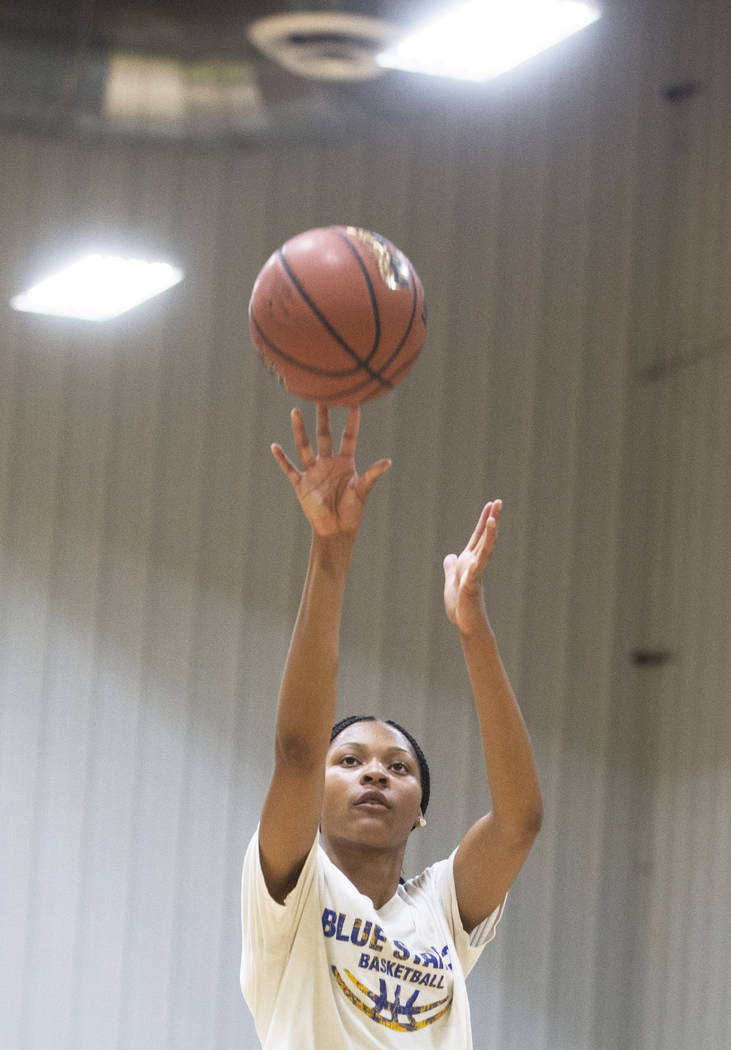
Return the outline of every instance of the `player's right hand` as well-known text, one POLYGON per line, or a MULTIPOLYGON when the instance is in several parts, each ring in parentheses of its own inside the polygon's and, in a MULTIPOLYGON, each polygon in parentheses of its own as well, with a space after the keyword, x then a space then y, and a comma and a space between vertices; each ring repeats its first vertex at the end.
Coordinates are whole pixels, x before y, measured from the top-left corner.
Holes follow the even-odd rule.
POLYGON ((271 450, 278 464, 292 485, 303 511, 315 534, 324 538, 357 533, 367 498, 376 480, 392 465, 389 459, 376 460, 360 477, 356 471, 355 458, 360 417, 359 406, 351 406, 338 453, 333 453, 328 407, 317 404, 317 455, 313 450, 308 439, 301 411, 297 407, 290 412, 295 445, 302 467, 300 471, 291 461, 278 443, 272 444, 271 450))

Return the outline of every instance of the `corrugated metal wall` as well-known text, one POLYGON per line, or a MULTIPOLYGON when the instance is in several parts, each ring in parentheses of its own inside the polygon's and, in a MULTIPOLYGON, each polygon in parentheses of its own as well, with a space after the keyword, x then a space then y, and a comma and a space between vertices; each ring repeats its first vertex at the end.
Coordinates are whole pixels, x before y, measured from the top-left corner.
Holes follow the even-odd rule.
POLYGON ((655 473, 648 510, 653 522, 654 542, 648 552, 647 647, 667 655, 667 662, 646 669, 638 696, 643 706, 644 752, 642 795, 649 810, 648 835, 641 852, 640 881, 645 907, 640 928, 646 954, 640 978, 640 1021, 646 1045, 679 1049, 691 1046, 722 1048, 731 1045, 731 1014, 727 1000, 731 965, 728 940, 731 917, 731 681, 729 623, 731 619, 731 550, 729 465, 731 461, 731 354, 710 356, 653 383, 652 405, 646 405, 656 420, 655 473))
POLYGON ((668 54, 675 56, 675 82, 696 87, 686 103, 675 105, 664 130, 665 162, 655 181, 657 206, 648 208, 640 230, 648 255, 658 245, 665 264, 655 278, 654 316, 640 307, 645 337, 639 345, 629 435, 644 455, 634 459, 629 474, 645 528, 640 647, 662 659, 636 672, 636 698, 641 711, 639 733, 643 743, 637 799, 642 800, 636 867, 638 964, 634 1019, 640 1046, 676 1050, 731 1047, 729 930, 731 926, 731 533, 731 71, 731 8, 715 3, 676 22, 655 62, 669 69, 668 54))
POLYGON ((484 498, 500 494, 506 505, 499 554, 490 569, 489 606, 537 751, 546 804, 545 829, 513 892, 504 924, 470 983, 477 1050, 641 1050, 728 1045, 727 952, 720 911, 728 901, 728 715, 723 576, 710 572, 727 554, 729 268, 728 125, 727 17, 720 4, 671 22, 665 38, 651 19, 609 17, 595 53, 576 46, 501 85, 461 122, 331 148, 216 152, 84 145, 5 137, 0 144, 1 302, 23 286, 37 262, 99 235, 172 249, 188 272, 185 284, 124 318, 100 328, 0 313, 0 824, 2 839, 0 1046, 9 1050, 253 1048, 254 1032, 238 992, 238 882, 242 852, 256 821, 269 773, 274 702, 306 559, 307 531, 267 448, 274 438, 288 442, 289 399, 257 362, 246 332, 247 293, 264 258, 287 236, 311 225, 347 221, 383 231, 407 251, 427 286, 431 327, 423 358, 402 387, 364 411, 360 460, 391 455, 395 465, 374 492, 359 542, 343 627, 342 708, 386 710, 421 737, 435 773, 429 826, 408 858, 412 869, 445 852, 487 804, 473 713, 457 644, 440 609, 441 558, 464 539, 484 498), (631 669, 626 655, 639 644, 676 647, 682 633, 684 660, 650 672, 631 669), (711 343, 719 349, 703 366, 649 382, 646 368, 711 343), (701 62, 706 92, 678 109, 660 97, 668 78, 689 76, 701 62), (677 565, 685 534, 682 582, 693 600, 683 607, 667 566, 677 565), (704 673, 702 716, 693 687, 698 666, 704 673), (668 982, 676 995, 673 1014, 664 1006, 668 982), (686 32, 697 46, 686 61, 686 32))

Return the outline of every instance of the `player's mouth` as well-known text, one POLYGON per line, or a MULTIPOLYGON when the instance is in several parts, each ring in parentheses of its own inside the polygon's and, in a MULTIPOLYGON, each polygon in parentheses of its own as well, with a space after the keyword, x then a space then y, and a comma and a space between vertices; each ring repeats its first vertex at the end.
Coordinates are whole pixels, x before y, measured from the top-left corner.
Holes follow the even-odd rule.
POLYGON ((390 808, 385 796, 380 792, 376 791, 369 791, 362 794, 355 804, 356 807, 377 811, 390 808))

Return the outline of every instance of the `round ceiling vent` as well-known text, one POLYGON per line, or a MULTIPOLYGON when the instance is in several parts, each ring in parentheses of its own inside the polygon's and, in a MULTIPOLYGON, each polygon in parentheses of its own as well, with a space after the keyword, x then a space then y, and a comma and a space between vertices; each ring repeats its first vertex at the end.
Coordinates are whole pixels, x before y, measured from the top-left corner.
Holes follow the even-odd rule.
POLYGON ((376 62, 376 57, 396 36, 397 28, 381 20, 355 14, 319 11, 315 12, 284 13, 256 20, 248 26, 247 32, 251 43, 271 59, 292 73, 309 78, 334 81, 352 81, 372 79, 385 72, 376 62))

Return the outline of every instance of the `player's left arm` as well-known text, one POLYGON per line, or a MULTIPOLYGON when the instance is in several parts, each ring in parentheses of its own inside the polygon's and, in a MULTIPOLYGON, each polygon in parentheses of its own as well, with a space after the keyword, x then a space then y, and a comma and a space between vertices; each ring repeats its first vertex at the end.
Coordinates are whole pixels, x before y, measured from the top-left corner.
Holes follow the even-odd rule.
POLYGON ((467 545, 460 555, 450 554, 444 560, 445 583, 444 598, 447 617, 457 626, 476 705, 493 809, 472 826, 461 842, 454 860, 454 876, 458 904, 464 927, 469 933, 500 904, 523 864, 540 829, 542 818, 542 800, 531 742, 518 704, 502 662, 485 607, 482 577, 494 547, 502 504, 496 500, 486 505, 467 545))

